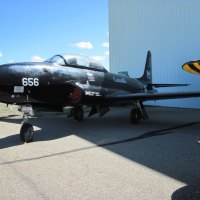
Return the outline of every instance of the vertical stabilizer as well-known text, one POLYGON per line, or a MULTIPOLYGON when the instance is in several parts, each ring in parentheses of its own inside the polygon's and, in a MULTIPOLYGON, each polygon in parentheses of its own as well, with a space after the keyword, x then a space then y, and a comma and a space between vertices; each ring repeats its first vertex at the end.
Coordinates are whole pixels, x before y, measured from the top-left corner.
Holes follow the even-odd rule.
POLYGON ((149 51, 148 50, 147 54, 145 67, 143 76, 140 78, 140 82, 141 81, 145 83, 150 84, 152 83, 152 63, 151 52, 149 51))

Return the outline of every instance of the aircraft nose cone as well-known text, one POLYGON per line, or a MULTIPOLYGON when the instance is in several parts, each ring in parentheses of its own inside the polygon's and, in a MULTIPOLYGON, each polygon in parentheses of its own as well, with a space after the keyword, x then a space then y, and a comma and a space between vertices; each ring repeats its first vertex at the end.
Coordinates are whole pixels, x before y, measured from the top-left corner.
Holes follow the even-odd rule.
POLYGON ((5 77, 5 73, 7 69, 6 70, 6 65, 0 65, 0 81, 2 81, 5 77))
POLYGON ((9 69, 9 65, 5 64, 7 65, 0 65, 0 83, 5 83, 8 81, 6 80, 10 78, 8 77, 10 73, 9 69))
POLYGON ((14 64, 4 64, 6 65, 1 65, 0 68, 0 85, 6 86, 10 87, 16 85, 17 87, 20 83, 21 85, 21 80, 20 78, 17 69, 18 71, 18 66, 14 64))
POLYGON ((6 96, 7 99, 9 93, 10 95, 12 91, 12 90, 10 82, 11 77, 10 79, 8 67, 7 65, 0 65, 0 99, 1 101, 3 97, 4 101, 6 96))

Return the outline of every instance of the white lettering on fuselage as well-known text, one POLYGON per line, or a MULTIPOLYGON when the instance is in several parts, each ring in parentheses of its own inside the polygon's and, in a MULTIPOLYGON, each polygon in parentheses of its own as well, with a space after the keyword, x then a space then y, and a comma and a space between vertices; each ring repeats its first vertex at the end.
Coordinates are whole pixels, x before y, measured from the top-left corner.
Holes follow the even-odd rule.
POLYGON ((22 78, 22 85, 25 86, 31 86, 29 87, 34 86, 39 86, 39 79, 37 78, 22 78))
POLYGON ((95 81, 95 79, 92 73, 90 72, 86 72, 87 78, 88 76, 88 81, 91 82, 95 81))
POLYGON ((113 81, 117 83, 121 83, 126 84, 128 82, 124 79, 126 78, 114 77, 113 76, 113 81))
POLYGON ((85 95, 88 96, 101 96, 99 92, 87 91, 85 91, 85 95))

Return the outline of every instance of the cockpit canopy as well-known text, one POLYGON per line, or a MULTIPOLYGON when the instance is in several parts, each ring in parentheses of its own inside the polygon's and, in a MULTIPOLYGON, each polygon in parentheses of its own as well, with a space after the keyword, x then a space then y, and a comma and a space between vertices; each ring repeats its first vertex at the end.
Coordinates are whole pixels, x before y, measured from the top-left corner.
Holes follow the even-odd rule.
POLYGON ((100 71, 107 72, 107 70, 99 63, 98 63, 94 60, 89 58, 89 57, 78 55, 71 55, 67 54, 65 55, 56 55, 47 60, 46 62, 54 63, 63 66, 68 66, 73 67, 90 69, 100 71))

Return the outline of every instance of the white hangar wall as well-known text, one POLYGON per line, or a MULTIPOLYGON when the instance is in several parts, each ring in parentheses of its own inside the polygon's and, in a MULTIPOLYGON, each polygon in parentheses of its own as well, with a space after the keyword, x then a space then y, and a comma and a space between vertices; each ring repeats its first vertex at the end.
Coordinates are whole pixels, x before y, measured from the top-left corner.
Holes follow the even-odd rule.
MULTIPOLYGON (((140 77, 143 73, 147 50, 151 50, 152 54, 153 78, 153 82, 158 83, 189 83, 192 85, 185 87, 177 88, 159 89, 159 91, 193 91, 200 90, 200 76, 190 74, 182 70, 181 66, 185 62, 195 59, 200 58, 200 17, 199 12, 200 4, 200 0, 126 0, 109 0, 109 19, 110 65, 110 71, 116 73, 120 71, 127 71, 131 77, 140 77)), ((166 100, 163 101, 151 102, 149 103, 155 105, 194 108, 200 108, 200 98, 192 99, 166 100)))

